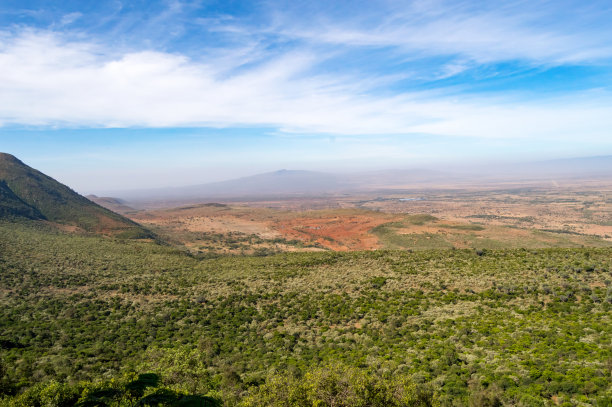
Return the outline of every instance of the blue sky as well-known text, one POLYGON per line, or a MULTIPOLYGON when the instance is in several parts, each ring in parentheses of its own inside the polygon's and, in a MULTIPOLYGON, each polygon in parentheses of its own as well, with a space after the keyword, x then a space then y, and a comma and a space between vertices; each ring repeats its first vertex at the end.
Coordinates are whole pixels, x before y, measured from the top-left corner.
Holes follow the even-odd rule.
POLYGON ((282 168, 334 171, 435 166, 444 163, 518 161, 565 157, 612 154, 612 3, 605 1, 193 1, 5 1, 0 4, 0 150, 14 154, 29 164, 86 193, 132 188, 203 183, 282 168))

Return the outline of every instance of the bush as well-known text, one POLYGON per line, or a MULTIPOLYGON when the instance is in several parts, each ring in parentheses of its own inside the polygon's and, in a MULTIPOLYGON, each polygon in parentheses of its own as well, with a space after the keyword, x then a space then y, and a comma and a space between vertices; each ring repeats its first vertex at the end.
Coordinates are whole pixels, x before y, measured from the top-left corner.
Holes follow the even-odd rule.
POLYGON ((390 380, 384 380, 378 376, 359 369, 339 364, 332 364, 307 371, 303 377, 298 379, 278 374, 269 377, 265 384, 257 388, 252 389, 249 395, 239 405, 244 407, 257 406, 267 406, 272 407, 279 406, 306 407, 310 406, 327 407, 355 407, 432 406, 437 404, 433 392, 425 387, 416 385, 409 377, 404 376, 390 380))

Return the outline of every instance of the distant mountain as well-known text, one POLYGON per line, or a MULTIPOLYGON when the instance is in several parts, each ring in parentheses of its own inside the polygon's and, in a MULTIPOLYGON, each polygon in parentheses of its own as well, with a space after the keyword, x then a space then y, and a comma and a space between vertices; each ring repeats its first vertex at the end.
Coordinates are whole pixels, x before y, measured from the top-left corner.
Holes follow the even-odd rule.
POLYGON ((126 201, 119 198, 109 197, 99 197, 95 195, 87 195, 86 198, 97 204, 114 212, 125 214, 126 213, 136 211, 136 209, 128 206, 126 201))
POLYGON ((182 200, 206 198, 264 197, 289 196, 297 196, 332 193, 347 187, 338 176, 321 172, 294 170, 280 170, 272 172, 220 182, 180 187, 127 191, 120 193, 122 198, 131 202, 150 199, 177 200, 182 200))
POLYGON ((322 172, 299 170, 286 170, 282 170, 225 181, 198 185, 154 189, 114 192, 131 204, 137 205, 141 203, 164 202, 168 204, 181 201, 183 202, 210 199, 256 198, 279 198, 323 195, 344 193, 385 190, 410 185, 415 186, 435 182, 446 182, 454 178, 447 173, 438 171, 420 169, 388 170, 346 174, 335 174, 322 172))
POLYGON ((335 175, 321 172, 294 170, 281 170, 222 182, 201 185, 189 188, 196 193, 242 195, 270 195, 281 194, 296 195, 327 192, 332 192, 341 186, 339 181, 335 175))
POLYGON ((0 153, 0 219, 15 219, 20 218, 38 220, 45 220, 59 224, 74 226, 84 231, 104 234, 119 235, 127 237, 141 237, 150 236, 149 232, 136 223, 122 216, 102 207, 82 196, 48 176, 28 166, 10 154, 0 153))
MULTIPOLYGON (((224 199, 269 199, 367 192, 384 193, 410 189, 445 188, 469 185, 473 186, 493 184, 499 182, 545 181, 567 179, 590 179, 606 177, 612 177, 612 156, 573 158, 534 162, 457 165, 450 164, 436 169, 397 169, 338 174, 310 171, 282 170, 225 181, 198 185, 114 192, 113 194, 127 201, 119 204, 140 207, 170 206, 182 203, 224 199)), ((113 208, 116 203, 103 203, 99 201, 102 205, 113 208)))

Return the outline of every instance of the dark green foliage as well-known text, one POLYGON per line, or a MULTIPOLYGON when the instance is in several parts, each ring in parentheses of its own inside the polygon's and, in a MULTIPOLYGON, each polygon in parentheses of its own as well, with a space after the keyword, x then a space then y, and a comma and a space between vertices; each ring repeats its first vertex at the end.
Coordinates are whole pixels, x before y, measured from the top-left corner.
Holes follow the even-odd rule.
POLYGON ((0 219, 14 219, 18 218, 37 219, 44 219, 44 216, 35 208, 29 205, 18 197, 13 192, 8 186, 5 181, 0 180, 0 219))
POLYGON ((0 400, 0 405, 4 404, 17 407, 101 407, 124 406, 134 407, 139 406, 162 407, 217 407, 221 405, 219 401, 213 397, 198 395, 187 394, 183 391, 161 386, 159 375, 149 373, 139 375, 138 379, 128 382, 113 380, 109 382, 80 382, 76 384, 60 384, 54 381, 44 385, 36 385, 18 396, 11 399, 0 400), (136 395, 133 390, 135 382, 139 382, 139 391, 136 395))
POLYGON ((220 406, 220 403, 215 399, 211 397, 194 395, 184 395, 169 389, 159 389, 152 393, 140 399, 135 405, 140 406, 161 407, 165 406, 172 407, 215 407, 220 406))
POLYGON ((152 373, 142 374, 135 380, 127 384, 126 387, 127 392, 131 397, 135 398, 139 398, 143 396, 147 388, 153 387, 157 387, 159 383, 159 375, 152 373))
POLYGON ((123 397, 123 393, 120 389, 114 388, 103 388, 91 392, 75 405, 78 407, 104 407, 108 406, 117 401, 123 397))
POLYGON ((438 218, 428 214, 417 214, 415 215, 410 215, 406 217, 406 221, 414 225, 423 225, 427 223, 434 222, 438 220, 438 218))
POLYGON ((133 402, 165 388, 158 396, 197 394, 223 399, 225 405, 283 405, 283 389, 295 391, 295 405, 311 405, 325 394, 346 394, 354 400, 369 400, 370 395, 392 405, 400 378, 411 391, 442 405, 550 405, 553 399, 562 403, 605 405, 610 401, 612 360, 612 248, 517 250, 382 251, 342 253, 288 253, 265 257, 222 257, 201 260, 166 246, 143 242, 63 234, 33 222, 29 224, 0 223, 0 387, 7 406, 16 401, 57 400, 43 405, 58 405, 65 400, 118 402, 110 388, 125 391, 130 383, 147 383, 147 376, 135 377, 132 372, 151 372, 163 378, 157 386, 145 386, 129 394, 133 402), (353 382, 365 383, 362 391, 353 382))
POLYGON ((371 279, 370 282, 373 288, 380 288, 385 285, 387 278, 380 276, 379 276, 371 279))
POLYGON ((166 389, 159 389, 153 393, 146 396, 142 398, 137 402, 136 406, 149 406, 153 407, 164 406, 170 406, 175 405, 178 401, 178 395, 174 391, 166 389))
POLYGON ((191 395, 187 395, 178 398, 174 405, 178 407, 217 407, 221 405, 219 401, 211 397, 205 396, 191 395))

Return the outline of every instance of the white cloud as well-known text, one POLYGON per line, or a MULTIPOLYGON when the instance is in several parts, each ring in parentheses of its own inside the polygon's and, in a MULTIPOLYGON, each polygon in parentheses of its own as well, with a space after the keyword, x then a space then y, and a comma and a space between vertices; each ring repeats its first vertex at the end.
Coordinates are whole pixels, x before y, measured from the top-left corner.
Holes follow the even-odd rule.
POLYGON ((482 2, 476 9, 472 2, 450 1, 393 2, 385 7, 380 4, 373 16, 365 16, 361 13, 349 14, 344 18, 329 20, 326 15, 312 16, 308 19, 302 19, 287 15, 277 16, 275 30, 286 36, 318 43, 354 47, 395 47, 405 54, 457 56, 480 63, 519 60, 534 64, 551 65, 609 60, 612 56, 610 41, 612 31, 609 24, 610 10, 600 7, 593 10, 583 5, 571 4, 567 2, 516 2, 491 3, 492 7, 482 2))
POLYGON ((76 21, 77 20, 82 17, 82 13, 78 12, 73 12, 64 15, 59 23, 63 26, 69 25, 76 21))
POLYGON ((310 52, 285 52, 249 68, 236 69, 243 59, 230 57, 225 50, 218 60, 213 53, 204 62, 196 62, 180 54, 145 51, 119 54, 92 43, 68 41, 54 33, 28 31, 17 35, 3 34, 0 49, 0 124, 50 125, 98 127, 249 126, 272 126, 286 132, 367 135, 425 133, 441 135, 477 137, 540 138, 579 137, 607 141, 612 123, 609 113, 612 97, 604 93, 593 99, 586 96, 558 101, 544 101, 521 104, 507 100, 475 97, 462 99, 415 93, 380 96, 371 91, 372 82, 342 75, 311 75, 311 68, 320 62, 321 56, 310 52))

